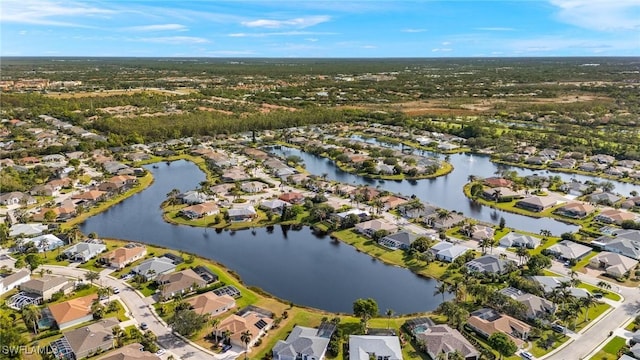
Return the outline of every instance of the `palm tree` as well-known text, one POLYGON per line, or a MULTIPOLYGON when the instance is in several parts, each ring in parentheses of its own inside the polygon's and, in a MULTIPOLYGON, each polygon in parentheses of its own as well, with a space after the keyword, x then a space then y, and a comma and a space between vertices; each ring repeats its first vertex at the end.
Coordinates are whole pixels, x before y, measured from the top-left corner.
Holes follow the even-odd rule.
POLYGON ((218 334, 218 327, 220 323, 220 319, 216 318, 214 318, 211 320, 211 324, 213 328, 214 339, 216 344, 217 344, 218 334))
POLYGON ((82 233, 78 225, 74 225, 68 229, 67 232, 67 237, 70 243, 71 244, 72 244, 78 241, 79 236, 82 236, 82 233))
POLYGON ((123 344, 125 334, 121 327, 117 325, 112 328, 112 333, 114 341, 114 347, 121 347, 123 344))
POLYGON ((391 328, 390 327, 390 318, 394 315, 394 311, 391 309, 387 309, 385 313, 388 319, 387 325, 387 329, 391 328))
POLYGON ((599 281, 596 285, 601 288, 605 290, 610 290, 612 288, 611 284, 605 281, 599 281))
POLYGON ((93 285, 94 280, 98 280, 100 277, 99 273, 92 271, 90 271, 85 274, 85 279, 90 281, 92 284, 93 285))
POLYGON ((249 344, 251 341, 252 334, 251 333, 249 330, 246 330, 241 333, 241 337, 240 339, 245 345, 245 359, 247 359, 249 344))
POLYGON ((437 285, 435 288, 434 295, 442 294, 443 303, 445 300, 445 293, 447 293, 449 288, 447 283, 443 281, 437 281, 437 285))
POLYGON ((525 247, 518 247, 516 251, 516 254, 519 258, 521 266, 523 264, 523 260, 526 260, 529 256, 529 252, 527 248, 525 247))
POLYGON ((501 190, 499 189, 494 189, 493 194, 492 194, 495 201, 497 203, 502 194, 501 190))
POLYGON ((26 324, 31 324, 31 325, 35 334, 37 334, 38 326, 37 322, 42 318, 42 314, 36 305, 31 304, 22 308, 21 314, 26 324))
POLYGON ((588 293, 586 297, 582 297, 579 302, 581 306, 585 308, 585 322, 590 320, 589 319, 589 311, 590 307, 594 307, 599 304, 599 302, 595 297, 588 293))
POLYGON ((91 307, 90 309, 92 314, 95 319, 100 319, 103 317, 105 309, 98 299, 97 299, 92 302, 91 307))

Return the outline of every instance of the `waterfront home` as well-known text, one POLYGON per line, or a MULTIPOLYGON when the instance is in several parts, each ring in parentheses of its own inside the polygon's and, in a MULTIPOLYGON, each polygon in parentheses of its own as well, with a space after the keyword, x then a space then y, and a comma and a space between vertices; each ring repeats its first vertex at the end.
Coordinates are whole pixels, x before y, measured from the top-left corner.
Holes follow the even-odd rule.
POLYGON ((520 290, 512 287, 507 287, 499 291, 504 295, 508 296, 517 301, 525 305, 525 316, 529 319, 547 319, 556 312, 557 306, 552 302, 543 298, 520 290))
POLYGON ((499 275, 504 274, 511 269, 515 269, 516 265, 514 261, 505 259, 502 259, 495 255, 486 255, 474 259, 470 261, 465 264, 466 268, 471 272, 481 273, 486 274, 497 274, 499 275))
POLYGON ((519 199, 523 198, 523 195, 507 187, 483 187, 482 193, 479 195, 484 199, 496 201, 509 201, 515 199, 519 199))
MULTIPOLYGON (((119 321, 115 318, 107 318, 92 324, 69 331, 63 333, 64 337, 60 339, 53 341, 50 345, 52 352, 60 359, 83 359, 108 350, 113 348, 114 343, 112 330, 114 326, 119 326, 119 321)), ((147 358, 135 358, 138 360, 147 360, 147 358)))
POLYGON ((625 221, 631 220, 632 221, 637 221, 637 215, 624 210, 614 209, 610 209, 606 209, 601 211, 601 213, 595 216, 594 220, 610 224, 613 223, 620 225, 625 221))
POLYGON ((106 251, 106 245, 99 243, 92 243, 82 242, 73 245, 61 253, 68 259, 81 262, 85 262, 103 252, 106 251))
POLYGON ((106 192, 98 190, 91 190, 78 194, 72 195, 71 200, 79 200, 78 204, 85 206, 90 206, 94 205, 99 202, 105 200, 107 196, 106 192))
POLYGON ((634 196, 636 197, 632 197, 625 200, 620 204, 620 207, 624 209, 630 209, 636 207, 640 207, 640 196, 634 196))
POLYGON ((36 295, 44 301, 49 301, 54 293, 61 292, 66 295, 73 290, 74 286, 67 278, 56 276, 46 276, 41 278, 33 278, 19 285, 20 291, 33 295, 36 295))
POLYGON ((603 250, 620 254, 629 257, 633 259, 640 260, 640 230, 624 229, 618 229, 613 232, 611 236, 607 235, 603 235, 595 240, 591 243, 599 247, 603 250))
POLYGON ((568 240, 563 240, 547 248, 547 252, 563 260, 578 260, 589 254, 592 250, 592 248, 588 246, 584 245, 568 240))
POLYGON ((230 191, 231 190, 235 188, 235 184, 227 183, 224 183, 216 185, 210 187, 209 189, 211 193, 224 195, 229 193, 230 191))
POLYGON ((568 217, 578 219, 584 218, 589 215, 595 211, 595 207, 590 204, 582 202, 571 202, 556 209, 555 212, 557 214, 568 217))
POLYGON ((432 252, 438 260, 451 263, 457 258, 467 252, 470 248, 460 245, 455 245, 451 243, 446 241, 442 241, 432 246, 428 251, 432 252))
POLYGON ((467 322, 468 326, 474 331, 486 338, 497 332, 501 332, 505 334, 520 348, 524 346, 531 330, 531 326, 519 320, 505 314, 501 314, 492 309, 484 308, 479 310, 472 312, 467 322))
POLYGON ((256 217, 257 213, 253 206, 242 206, 244 207, 232 208, 228 209, 228 215, 229 219, 233 222, 242 221, 250 221, 256 217))
POLYGON ((371 360, 371 354, 375 354, 376 359, 393 360, 402 360, 403 357, 399 339, 397 336, 385 336, 363 335, 349 335, 349 360, 371 360))
POLYGON ((14 205, 21 205, 19 206, 28 205, 32 205, 37 202, 35 198, 31 195, 16 191, 12 192, 0 194, 0 204, 5 206, 14 205))
POLYGON ((148 351, 144 351, 143 346, 138 343, 132 343, 110 352, 103 356, 97 358, 97 360, 158 360, 158 356, 148 351))
POLYGON ((500 187, 511 188, 513 184, 514 183, 510 180, 504 178, 496 177, 490 177, 483 180, 483 184, 490 187, 495 188, 500 187))
POLYGON ((217 332, 221 334, 228 330, 231 334, 230 339, 231 344, 245 349, 245 344, 241 339, 242 333, 248 330, 251 334, 251 340, 248 345, 249 348, 269 330, 273 324, 273 319, 261 312, 251 310, 247 310, 231 315, 220 322, 217 332))
POLYGON ((178 195, 176 198, 183 204, 193 205, 196 204, 200 204, 206 202, 208 199, 208 195, 204 193, 196 191, 188 191, 178 195))
POLYGON ((396 233, 388 235, 379 240, 379 244, 393 250, 400 249, 409 249, 410 245, 418 238, 418 235, 405 231, 401 231, 396 233))
POLYGON ((211 202, 204 202, 204 203, 188 206, 180 210, 179 214, 190 219, 196 219, 217 214, 220 212, 218 207, 215 203, 211 202))
POLYGON ((423 349, 431 359, 438 359, 441 353, 447 355, 456 352, 462 355, 465 360, 475 360, 479 359, 480 355, 477 349, 457 330, 452 328, 447 325, 432 325, 425 328, 421 331, 414 332, 414 335, 419 344, 424 344, 423 349))
POLYGON ((576 196, 581 196, 585 194, 588 190, 589 186, 580 182, 575 181, 571 181, 560 185, 559 190, 567 194, 573 195, 576 196))
POLYGON ((279 199, 274 199, 272 200, 265 200, 261 202, 259 207, 266 210, 269 210, 275 213, 281 213, 284 208, 288 207, 293 205, 285 201, 283 201, 279 199))
POLYGON ((26 269, 21 269, 14 273, 5 276, 0 278, 0 295, 1 295, 13 289, 30 280, 30 271, 26 269))
POLYGON ((93 315, 91 310, 91 306, 94 301, 98 299, 98 294, 91 294, 89 295, 73 299, 60 303, 48 305, 48 309, 60 330, 62 330, 85 322, 93 320, 93 315))
POLYGON ((397 225, 392 224, 387 221, 383 219, 375 219, 363 222, 362 222, 355 225, 355 230, 359 233, 364 235, 368 237, 373 237, 376 232, 381 231, 385 231, 388 233, 395 233, 398 229, 397 225))
POLYGON ((614 157, 610 155, 601 154, 597 154, 590 157, 589 159, 600 164, 608 164, 606 165, 613 164, 615 161, 615 157, 614 157))
POLYGON ((535 212, 540 212, 557 204, 557 200, 555 198, 546 196, 530 196, 530 197, 520 200, 516 202, 515 206, 523 209, 535 212))
POLYGON ((129 166, 117 161, 105 161, 102 165, 105 171, 111 174, 120 174, 125 170, 129 169, 129 166))
POLYGON ((131 243, 124 246, 116 249, 105 254, 100 258, 102 262, 107 264, 112 267, 117 269, 121 269, 129 264, 142 258, 146 255, 147 251, 145 246, 131 243))
POLYGON ((297 325, 292 329, 286 340, 279 340, 272 349, 273 360, 298 360, 302 359, 313 360, 324 360, 327 347, 331 337, 336 328, 335 324, 323 322, 318 329, 299 326, 297 325))
POLYGON ((618 196, 609 192, 598 192, 600 193, 595 193, 588 196, 589 201, 596 204, 612 205, 617 202, 622 198, 618 196))
POLYGON ((540 239, 536 237, 530 235, 522 234, 514 232, 510 232, 504 236, 499 240, 499 245, 506 247, 525 247, 529 249, 533 249, 540 245, 540 239))
POLYGON ((387 211, 391 209, 394 209, 405 204, 409 201, 405 198, 400 197, 392 195, 389 196, 381 197, 380 200, 383 204, 384 208, 384 211, 387 211))
POLYGON ((629 272, 635 268, 638 263, 638 260, 613 252, 604 251, 591 258, 589 262, 589 265, 597 269, 604 270, 605 273, 615 278, 621 278, 629 274, 629 272))
POLYGON ((557 168, 570 169, 574 168, 577 162, 573 159, 570 158, 566 159, 557 159, 552 161, 547 165, 551 168, 557 168))
POLYGON ((493 228, 489 226, 478 224, 474 224, 471 230, 471 239, 476 240, 480 240, 488 238, 489 239, 493 239, 495 232, 493 228))
POLYGON ((450 212, 448 217, 443 218, 439 217, 438 213, 431 214, 424 219, 425 223, 435 229, 448 229, 465 220, 465 217, 455 212, 450 212))
POLYGON ((422 202, 417 205, 413 206, 409 203, 399 206, 398 209, 401 215, 407 218, 413 219, 421 217, 426 217, 432 215, 436 213, 438 208, 432 205, 422 202))
POLYGON ((118 175, 112 177, 108 180, 102 183, 98 186, 98 190, 113 194, 121 193, 128 190, 134 186, 137 182, 137 178, 135 176, 125 175, 118 175))
POLYGON ((212 292, 208 292, 186 299, 185 302, 189 304, 191 309, 192 310, 201 315, 210 314, 208 315, 217 316, 235 307, 236 305, 235 299, 229 295, 218 295, 212 292))
POLYGON ((194 291, 199 288, 207 285, 206 281, 191 269, 187 268, 188 269, 173 273, 165 273, 157 276, 156 281, 159 284, 160 294, 163 299, 168 299, 178 295, 182 295, 194 291))
POLYGON ((155 257, 146 260, 142 262, 138 265, 132 268, 131 272, 135 274, 140 275, 147 281, 154 280, 161 275, 170 273, 175 271, 176 266, 171 259, 164 257, 155 257))
POLYGON ((345 219, 350 215, 354 215, 358 217, 359 221, 363 221, 370 218, 370 214, 366 211, 358 209, 352 209, 332 215, 332 221, 337 222, 339 222, 345 219))
POLYGON ((21 247, 25 247, 27 243, 32 243, 39 252, 44 252, 53 250, 64 245, 64 241, 54 235, 50 234, 46 234, 35 237, 29 238, 23 238, 21 247))

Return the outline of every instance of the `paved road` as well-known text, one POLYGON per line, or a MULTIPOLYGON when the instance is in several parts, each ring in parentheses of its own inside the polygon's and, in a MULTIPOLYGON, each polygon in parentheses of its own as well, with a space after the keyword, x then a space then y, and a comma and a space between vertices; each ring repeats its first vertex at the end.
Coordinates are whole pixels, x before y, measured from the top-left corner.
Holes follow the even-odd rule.
MULTIPOLYGON (((139 324, 143 322, 147 324, 149 329, 157 336, 159 344, 168 351, 162 357, 165 359, 171 354, 180 359, 196 360, 213 359, 229 360, 235 358, 239 354, 232 349, 223 355, 210 353, 192 344, 181 339, 172 333, 171 330, 154 315, 151 310, 151 304, 155 301, 150 297, 144 297, 125 282, 107 275, 110 271, 104 270, 96 284, 115 287, 120 289, 120 293, 116 295, 124 303, 135 322, 139 324)), ((44 268, 50 270, 54 274, 69 277, 84 279, 84 275, 87 271, 83 269, 49 265, 43 265, 44 268)))

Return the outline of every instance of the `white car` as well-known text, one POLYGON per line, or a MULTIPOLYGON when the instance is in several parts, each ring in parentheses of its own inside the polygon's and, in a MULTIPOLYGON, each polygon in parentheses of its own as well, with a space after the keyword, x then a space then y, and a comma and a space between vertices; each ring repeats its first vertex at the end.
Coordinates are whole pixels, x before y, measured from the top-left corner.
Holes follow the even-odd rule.
POLYGON ((522 358, 527 360, 531 360, 535 359, 532 354, 526 351, 522 351, 520 355, 521 355, 522 358))
POLYGON ((161 356, 166 353, 166 350, 161 348, 155 353, 157 356, 161 356))

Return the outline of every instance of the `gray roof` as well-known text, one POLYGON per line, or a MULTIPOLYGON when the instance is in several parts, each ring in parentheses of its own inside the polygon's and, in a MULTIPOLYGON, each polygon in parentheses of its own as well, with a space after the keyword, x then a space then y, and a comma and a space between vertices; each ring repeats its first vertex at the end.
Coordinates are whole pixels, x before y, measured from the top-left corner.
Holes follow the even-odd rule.
POLYGON ((379 336, 357 335, 349 335, 349 360, 370 360, 369 354, 374 353, 378 356, 389 356, 389 360, 403 360, 403 357, 398 336, 379 336))
POLYGON ((12 237, 21 235, 30 236, 39 235, 49 227, 43 224, 35 223, 22 224, 18 223, 20 224, 15 224, 10 227, 9 231, 9 236, 13 236, 12 237))
POLYGON ((323 355, 330 340, 328 337, 321 337, 317 336, 318 330, 314 328, 295 326, 285 341, 279 340, 274 347, 273 350, 274 355, 278 354, 282 356, 289 356, 295 358, 297 354, 307 355, 318 359, 323 355))
POLYGON ((63 333, 65 338, 73 350, 75 354, 81 354, 91 350, 95 349, 101 345, 109 342, 113 343, 112 336, 112 328, 120 323, 116 318, 107 318, 93 324, 63 333))
POLYGON ((503 273, 506 269, 508 264, 514 261, 501 259, 497 256, 493 255, 486 255, 481 257, 474 259, 466 263, 466 267, 471 270, 484 273, 497 273, 495 274, 503 273))
POLYGON ((458 351, 465 359, 471 357, 479 358, 479 353, 475 347, 458 331, 449 327, 448 325, 437 325, 429 327, 422 332, 415 335, 417 339, 424 341, 430 355, 436 356, 441 353, 449 354, 458 351))
POLYGON ((64 277, 54 276, 44 276, 46 277, 32 279, 20 285, 22 290, 23 286, 26 289, 33 289, 42 293, 50 289, 60 285, 68 283, 68 279, 64 277))
MULTIPOLYGON (((15 283, 16 282, 22 280, 23 278, 27 278, 30 277, 30 271, 26 269, 22 269, 14 273, 0 279, 0 283, 4 286, 8 286, 15 283)), ((0 286, 0 291, 2 288, 2 286, 0 286)))
POLYGON ((539 238, 529 235, 522 234, 514 232, 511 232, 506 235, 500 239, 499 243, 503 246, 509 247, 514 246, 525 246, 530 248, 534 248, 539 245, 541 240, 539 238))
POLYGON ((144 261, 137 266, 132 269, 132 272, 142 275, 150 279, 162 274, 173 271, 176 267, 172 260, 164 257, 159 258, 155 257, 144 261), (149 274, 152 270, 155 274, 149 274))
POLYGON ((389 239, 394 241, 408 246, 415 241, 418 237, 417 235, 409 232, 403 231, 400 232, 385 236, 386 239, 389 239))
POLYGON ((567 240, 564 240, 560 242, 549 247, 548 251, 555 253, 562 257, 566 259, 578 259, 585 255, 589 253, 592 249, 591 247, 567 240))
POLYGON ((556 306, 553 302, 543 298, 520 290, 512 287, 508 287, 501 290, 500 293, 506 295, 519 302, 524 304, 527 308, 526 313, 529 318, 534 318, 539 317, 547 313, 555 312, 556 306))
POLYGON ((106 250, 106 246, 103 244, 97 244, 93 243, 81 242, 74 245, 66 249, 63 253, 67 255, 72 257, 78 255, 79 255, 86 259, 90 258, 96 255, 101 252, 106 250))

